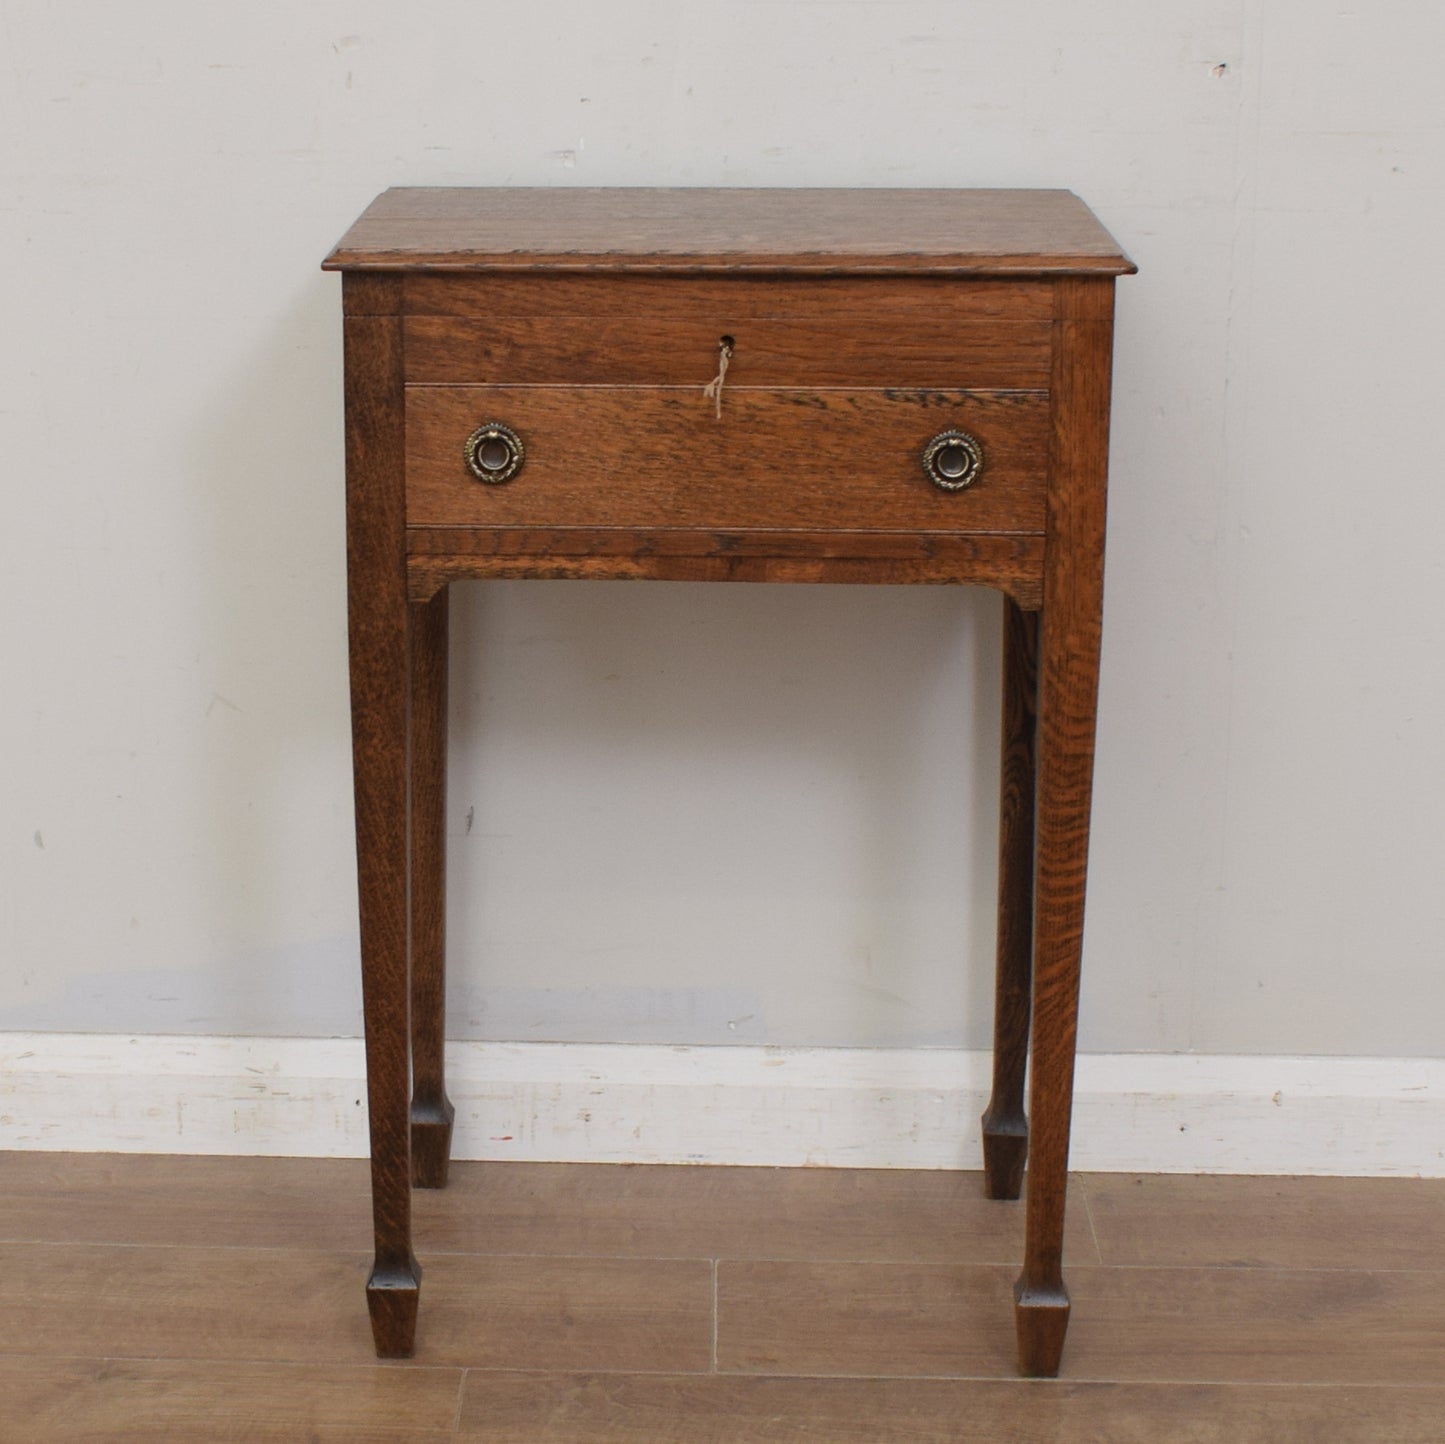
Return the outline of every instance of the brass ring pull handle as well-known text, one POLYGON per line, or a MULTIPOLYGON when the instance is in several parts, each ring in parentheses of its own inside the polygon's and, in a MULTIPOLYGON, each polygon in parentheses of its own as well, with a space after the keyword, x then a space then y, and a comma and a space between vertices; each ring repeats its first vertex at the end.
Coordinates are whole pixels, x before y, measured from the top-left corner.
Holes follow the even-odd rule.
POLYGON ((963 431, 950 430, 937 434, 925 447, 922 458, 923 470, 934 485, 946 491, 961 491, 976 482, 982 474, 984 463, 983 449, 976 438, 963 431))
POLYGON ((474 476, 485 483, 498 484, 508 481, 521 469, 525 456, 525 448, 518 434, 509 427, 499 422, 491 421, 479 426, 466 440, 463 451, 467 467, 474 476))

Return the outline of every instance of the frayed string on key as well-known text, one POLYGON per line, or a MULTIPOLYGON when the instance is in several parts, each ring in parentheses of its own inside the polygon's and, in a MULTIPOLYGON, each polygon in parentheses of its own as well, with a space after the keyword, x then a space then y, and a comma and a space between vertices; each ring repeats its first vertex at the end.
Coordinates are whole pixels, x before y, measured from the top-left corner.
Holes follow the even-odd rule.
POLYGON ((721 404, 723 387, 729 363, 733 355, 735 343, 733 337, 724 334, 719 341, 719 351, 718 374, 703 389, 704 398, 713 399, 715 404, 715 417, 721 419, 721 404))

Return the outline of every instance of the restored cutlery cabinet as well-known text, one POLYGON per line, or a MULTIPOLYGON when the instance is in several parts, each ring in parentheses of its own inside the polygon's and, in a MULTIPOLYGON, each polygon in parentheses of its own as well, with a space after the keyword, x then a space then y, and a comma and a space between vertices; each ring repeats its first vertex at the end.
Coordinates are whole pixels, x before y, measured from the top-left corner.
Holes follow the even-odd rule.
POLYGON ((1134 267, 1079 199, 1064 191, 392 189, 373 202, 324 263, 343 274, 349 640, 361 937, 375 1233, 368 1301, 379 1355, 412 1353, 421 1278, 411 1245, 410 1188, 445 1183, 453 1115, 443 1079, 447 587, 462 579, 541 578, 948 584, 994 587, 1003 596, 1004 666, 994 1090, 982 1123, 988 1194, 1018 1199, 1027 1158, 1026 1247, 1015 1299, 1021 1369, 1056 1374, 1070 1309, 1061 1264, 1100 641, 1114 280, 1134 267))

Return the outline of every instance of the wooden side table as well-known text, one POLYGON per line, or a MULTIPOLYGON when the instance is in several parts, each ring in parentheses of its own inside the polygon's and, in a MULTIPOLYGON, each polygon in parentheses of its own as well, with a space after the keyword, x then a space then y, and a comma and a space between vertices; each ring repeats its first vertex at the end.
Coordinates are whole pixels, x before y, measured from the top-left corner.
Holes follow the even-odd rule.
POLYGON ((391 189, 369 206, 324 264, 343 273, 349 617, 355 792, 375 1239, 368 1299, 378 1355, 412 1353, 421 1275, 411 1247, 410 1188, 445 1183, 453 1114, 444 1083, 444 810, 448 583, 461 578, 544 577, 984 585, 1004 593, 1004 699, 997 996, 993 1095, 982 1122, 989 1196, 1017 1199, 1028 1154, 1026 1246, 1015 1311, 1022 1372, 1056 1374, 1070 1310, 1061 1265, 1100 637, 1114 278, 1135 269, 1083 204, 1065 191, 591 190, 587 189, 391 189), (1023 1103, 1032 1016, 1031 1130, 1023 1103))

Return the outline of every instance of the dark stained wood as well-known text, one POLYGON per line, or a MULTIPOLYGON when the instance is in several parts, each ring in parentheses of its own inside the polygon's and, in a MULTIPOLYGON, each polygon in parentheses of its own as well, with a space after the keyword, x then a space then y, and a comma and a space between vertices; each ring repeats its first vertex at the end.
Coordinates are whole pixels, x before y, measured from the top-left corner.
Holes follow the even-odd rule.
POLYGON ((660 557, 764 557, 806 561, 833 557, 860 560, 1017 564, 1042 581, 1043 536, 1031 533, 986 533, 851 531, 840 529, 806 531, 650 529, 641 543, 632 529, 597 527, 515 527, 463 528, 442 526, 409 528, 406 541, 412 560, 427 557, 602 557, 625 556, 660 557))
POLYGON ((741 1440, 751 1444, 934 1444, 959 1440, 1025 1444, 1322 1444, 1438 1444, 1445 1415, 1445 1389, 1372 1387, 1044 1383, 1013 1380, 501 1373, 471 1373, 466 1380, 457 1438, 471 1444, 714 1444, 741 1440))
POLYGON ((1128 273, 1134 266, 1082 202, 1063 190, 729 189, 564 188, 397 188, 384 193, 358 219, 325 262, 326 268, 637 270, 839 272, 898 271, 913 274, 989 274, 1128 273))
POLYGON ((880 309, 852 320, 749 319, 719 308, 711 314, 700 311, 686 320, 642 317, 413 317, 404 322, 407 380, 418 383, 471 383, 705 386, 717 371, 720 337, 734 338, 727 379, 729 386, 801 387, 1048 388, 1050 369, 1050 324, 1046 322, 957 321, 949 317, 896 317, 880 309), (880 328, 891 337, 886 349, 876 345, 880 328))
POLYGON ((1046 397, 1030 392, 812 391, 725 388, 721 421, 699 388, 514 387, 408 387, 407 391, 407 515, 411 526, 549 526, 657 528, 1043 532, 1049 408, 1046 397), (971 432, 985 448, 981 479, 961 492, 944 492, 928 480, 920 461, 930 438, 954 427, 971 432), (472 477, 463 459, 464 442, 477 425, 500 420, 518 432, 527 450, 523 467, 511 481, 493 486, 472 477))
POLYGON ((1029 1145, 1024 1094, 1031 1011, 1037 662, 1037 614, 1023 611, 1011 598, 1004 598, 998 915, 992 1093, 982 1120, 986 1193, 993 1199, 1018 1199, 1029 1145))
POLYGON ((408 538, 412 597, 425 600, 448 581, 469 577, 533 577, 798 582, 951 583, 996 586, 1025 607, 1038 608, 1042 594, 1043 537, 1029 534, 980 534, 852 532, 731 532, 652 530, 640 546, 635 532, 621 528, 437 528, 410 528, 408 538))
MULTIPOLYGON (((420 1275, 410 1244, 410 1165, 408 967, 408 778, 409 642, 405 548, 402 351, 400 318, 391 315, 348 315, 345 320, 346 509, 351 703, 360 924, 372 1162, 375 1263, 366 1287, 378 1354, 387 1357, 407 1356, 412 1350, 420 1275)), ((375 284, 365 285, 365 303, 375 304, 375 284)))
POLYGON ((668 581, 900 585, 924 583, 986 585, 1002 589, 1021 606, 1038 606, 1042 586, 1028 568, 986 566, 955 560, 930 559, 917 562, 847 558, 816 559, 736 556, 572 556, 562 555, 502 556, 486 560, 464 555, 417 558, 411 568, 412 597, 420 600, 432 596, 439 587, 461 579, 663 580, 668 581))
POLYGON ((448 590, 443 585, 429 601, 411 605, 411 1024, 412 1058, 411 1135, 413 1184, 437 1189, 446 1183, 455 1110, 446 1093, 444 1054, 446 1003, 445 975, 446 779, 448 682, 448 590))
POLYGON ((343 279, 344 310, 347 316, 378 315, 399 315, 403 305, 403 291, 396 277, 385 273, 357 271, 345 272, 343 279))
POLYGON ((801 323, 860 321, 886 314, 905 327, 934 321, 963 326, 980 322, 1053 323, 1053 287, 1048 280, 979 276, 962 283, 956 278, 923 276, 810 276, 803 287, 787 276, 689 276, 681 286, 676 276, 621 273, 508 272, 406 272, 403 278, 402 307, 407 316, 469 319, 530 318, 696 320, 703 315, 718 320, 784 319, 801 323))
POLYGON ((1025 1259, 1016 1288, 1016 1316, 1021 1368, 1027 1375, 1052 1376, 1058 1372, 1070 1305, 1062 1274, 1062 1247, 1083 926, 1102 608, 1113 293, 1110 282, 1071 278, 1057 282, 1056 350, 1043 609, 1040 621, 1037 742, 1037 792, 1030 1151, 1025 1259))

